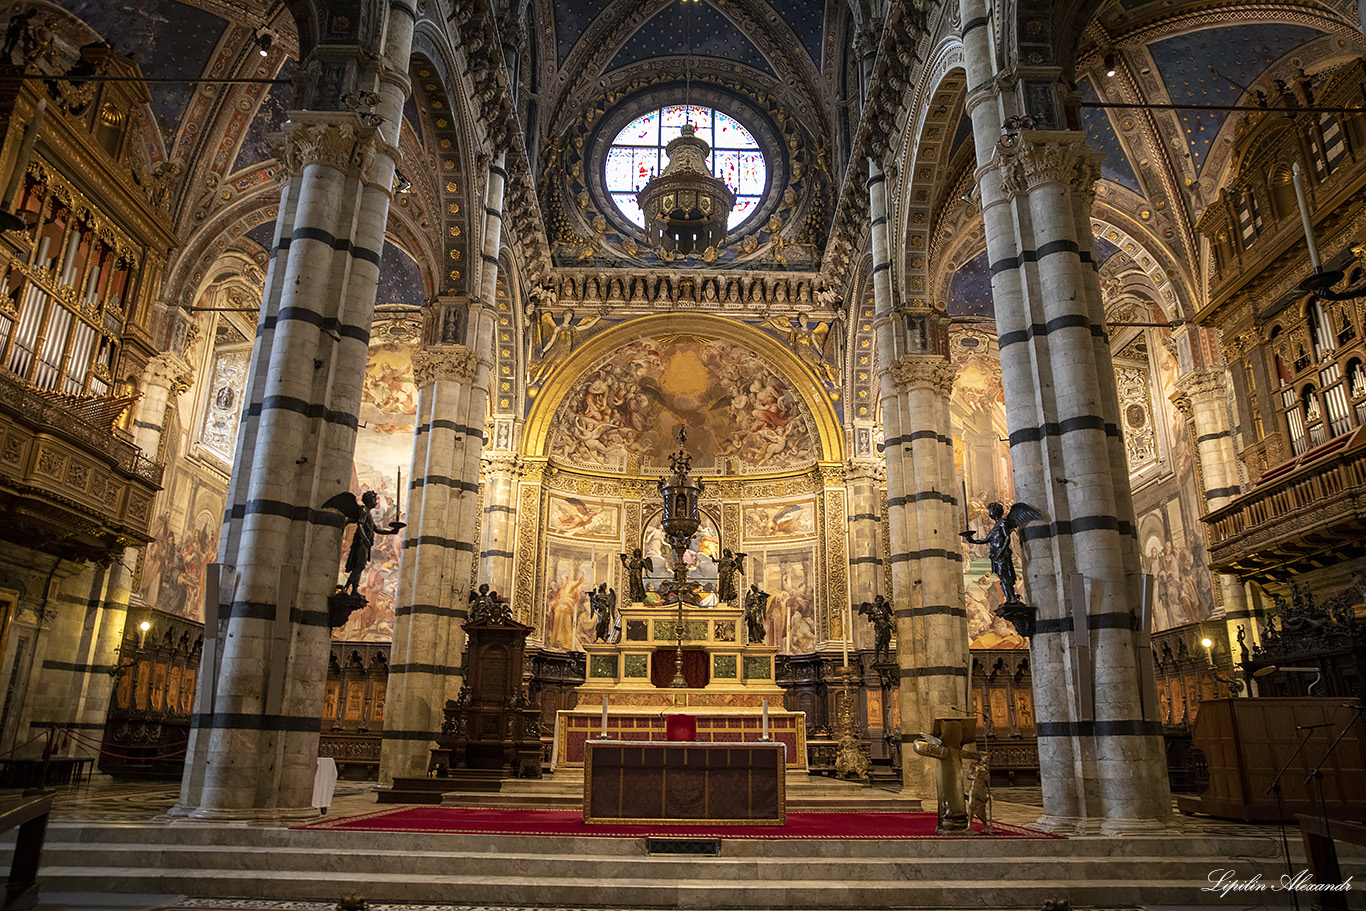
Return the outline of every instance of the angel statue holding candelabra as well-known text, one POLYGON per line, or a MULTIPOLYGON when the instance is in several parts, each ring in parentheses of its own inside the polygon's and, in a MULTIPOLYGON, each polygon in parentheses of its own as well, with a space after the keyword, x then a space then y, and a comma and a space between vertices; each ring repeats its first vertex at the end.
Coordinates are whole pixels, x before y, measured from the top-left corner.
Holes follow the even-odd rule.
POLYGON ((987 507, 988 514, 995 524, 984 539, 979 539, 970 527, 959 534, 969 544, 987 544, 992 572, 997 576, 1005 601, 996 612, 1014 626, 1021 636, 1028 637, 1033 633, 1033 609, 1023 602, 1016 590, 1017 577, 1011 543, 1011 534, 1031 521, 1043 519, 1042 513, 1027 504, 1015 502, 1007 512, 1000 502, 990 502, 987 507))

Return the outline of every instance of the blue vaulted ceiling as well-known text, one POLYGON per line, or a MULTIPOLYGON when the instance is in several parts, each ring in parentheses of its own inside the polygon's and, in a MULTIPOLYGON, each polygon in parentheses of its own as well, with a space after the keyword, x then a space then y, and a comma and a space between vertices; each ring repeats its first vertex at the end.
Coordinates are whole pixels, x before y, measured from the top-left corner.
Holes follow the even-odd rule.
POLYGON ((647 21, 625 41, 607 67, 607 71, 654 57, 682 55, 690 49, 693 54, 738 62, 771 74, 773 69, 754 44, 727 19, 707 2, 686 3, 681 0, 669 5, 647 21))
POLYGON ((961 266, 951 280, 946 310, 952 316, 992 317, 994 313, 991 289, 991 274, 987 251, 983 250, 974 258, 961 266))
MULTIPOLYGON (((1128 156, 1118 140, 1108 113, 1103 109, 1082 107, 1082 125, 1092 149, 1105 155, 1102 165, 1102 177, 1116 182, 1138 193, 1143 193, 1128 156)), ((1084 102, 1096 102, 1100 100, 1095 88, 1090 79, 1086 77, 1077 84, 1082 91, 1084 102)))
MULTIPOLYGON (((268 135, 280 130, 286 118, 286 110, 292 99, 293 91, 291 85, 270 85, 253 119, 233 165, 232 172, 269 160, 273 156, 267 140, 268 135)), ((289 78, 295 71, 295 61, 287 56, 276 78, 289 78)))
MULTIPOLYGON (((135 56, 145 76, 155 78, 192 80, 201 76, 215 47, 228 25, 226 20, 190 5, 169 0, 139 0, 135 2, 110 2, 106 0, 63 0, 62 6, 83 20, 118 52, 135 56)), ((188 84, 154 84, 149 87, 152 98, 152 108, 168 145, 173 140, 195 87, 188 84)))
POLYGON ((584 32, 600 12, 610 5, 610 0, 574 0, 574 2, 558 2, 553 4, 558 63, 562 64, 584 32))
MULTIPOLYGON (((1173 103, 1182 104, 1234 104, 1243 94, 1243 88, 1252 84, 1271 63, 1324 33, 1309 27, 1284 24, 1230 24, 1151 42, 1148 47, 1173 103)), ((1200 170, 1212 142, 1229 113, 1224 111, 1183 111, 1180 116, 1196 170, 1200 170)))
POLYGON ((821 63, 821 55, 825 9, 824 0, 769 0, 770 5, 788 25, 798 37, 818 68, 821 63))

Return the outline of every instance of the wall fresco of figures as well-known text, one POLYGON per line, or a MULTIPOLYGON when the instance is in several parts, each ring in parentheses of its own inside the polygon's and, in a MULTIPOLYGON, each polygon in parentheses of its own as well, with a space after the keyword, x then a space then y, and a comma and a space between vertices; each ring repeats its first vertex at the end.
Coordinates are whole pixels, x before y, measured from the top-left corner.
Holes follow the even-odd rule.
POLYGON ((812 462, 818 455, 812 418, 795 390, 754 353, 730 341, 681 338, 642 338, 619 348, 579 379, 560 406, 549 453, 555 458, 588 467, 622 470, 634 454, 644 466, 667 465, 667 454, 677 449, 677 429, 685 426, 695 468, 722 467, 727 464, 769 470, 812 462))
POLYGON ((151 530, 153 539, 142 552, 135 595, 151 608, 203 622, 205 566, 216 561, 225 506, 230 460, 235 444, 245 372, 234 369, 248 337, 224 319, 215 324, 212 314, 200 314, 194 335, 183 356, 196 371, 198 380, 169 407, 162 437, 164 469, 162 493, 157 497, 151 530))
POLYGON ((756 584, 770 594, 765 622, 766 644, 778 647, 785 654, 805 654, 816 650, 819 634, 817 612, 819 581, 816 545, 817 512, 814 500, 747 503, 741 506, 743 549, 748 555, 744 580, 737 580, 737 586, 756 584))
POLYGON ((540 629, 547 647, 577 651, 593 640, 594 622, 589 611, 589 593, 604 582, 612 589, 619 589, 616 573, 622 546, 622 503, 568 496, 552 496, 549 500, 549 522, 545 538, 546 548, 544 607, 540 629))
POLYGON ((1143 486, 1135 485, 1135 507, 1137 512, 1142 571, 1154 577, 1154 632, 1209 618, 1215 608, 1201 513, 1192 437, 1183 417, 1170 400, 1179 377, 1177 361, 1168 348, 1171 330, 1150 330, 1152 358, 1156 363, 1156 410, 1166 435, 1170 454, 1168 469, 1156 480, 1143 486))
MULTIPOLYGON (((406 521, 417 396, 410 360, 416 348, 418 326, 414 324, 406 341, 372 345, 362 385, 362 399, 350 490, 358 496, 367 489, 376 492, 379 504, 372 514, 381 531, 386 530, 401 506, 406 521), (398 490, 400 470, 403 476, 403 491, 398 490)), ((370 560, 362 576, 359 589, 368 605, 352 614, 346 624, 333 630, 334 638, 347 641, 379 641, 392 640, 403 534, 377 536, 370 560)), ((347 532, 341 553, 343 564, 353 526, 347 532)), ((339 571, 339 584, 346 576, 339 571)), ((385 334, 391 338, 402 333, 385 334)))

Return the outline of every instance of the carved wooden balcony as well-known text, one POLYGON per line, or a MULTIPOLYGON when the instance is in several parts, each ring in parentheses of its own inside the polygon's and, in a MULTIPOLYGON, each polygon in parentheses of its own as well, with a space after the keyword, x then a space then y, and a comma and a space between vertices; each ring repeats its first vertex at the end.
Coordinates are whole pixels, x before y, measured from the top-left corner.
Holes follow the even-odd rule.
POLYGON ((132 399, 62 395, 31 387, 0 370, 0 533, 15 543, 74 559, 103 561, 116 557, 122 548, 149 542, 151 506, 161 483, 163 465, 146 457, 139 447, 113 429, 113 424, 132 399))
POLYGON ((1278 580, 1297 572, 1328 565, 1366 553, 1366 428, 1360 427, 1263 474, 1253 490, 1204 516, 1209 532, 1210 569, 1255 580, 1278 580))

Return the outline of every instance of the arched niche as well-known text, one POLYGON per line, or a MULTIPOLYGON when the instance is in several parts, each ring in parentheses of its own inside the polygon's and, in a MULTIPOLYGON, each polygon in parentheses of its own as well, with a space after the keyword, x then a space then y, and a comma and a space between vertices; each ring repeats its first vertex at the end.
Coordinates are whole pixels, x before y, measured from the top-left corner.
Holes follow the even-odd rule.
POLYGON ((746 474, 807 469, 814 463, 844 460, 843 438, 833 408, 810 369, 775 340, 742 323, 712 316, 672 315, 631 320, 592 338, 572 355, 536 394, 523 437, 523 455, 574 462, 588 468, 616 473, 656 466, 677 444, 671 435, 679 423, 689 427, 689 450, 696 466, 712 474, 734 473, 729 469, 743 463, 746 474), (587 437, 604 427, 628 441, 637 458, 584 460, 594 447, 565 447, 566 434, 587 437), (757 415, 748 395, 773 397, 768 380, 776 380, 785 401, 786 425, 757 415), (641 395, 647 400, 626 408, 587 398, 623 394, 641 395), (800 419, 806 431, 784 442, 781 432, 800 419), (587 405, 593 413, 567 409, 571 404, 587 405), (634 388, 620 388, 628 377, 634 379, 634 388), (604 370, 618 381, 612 389, 604 370))

